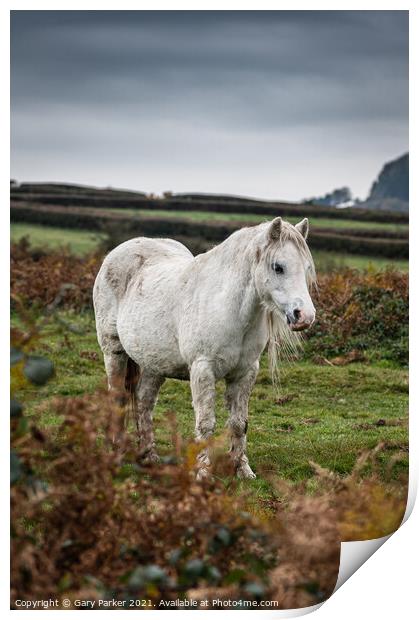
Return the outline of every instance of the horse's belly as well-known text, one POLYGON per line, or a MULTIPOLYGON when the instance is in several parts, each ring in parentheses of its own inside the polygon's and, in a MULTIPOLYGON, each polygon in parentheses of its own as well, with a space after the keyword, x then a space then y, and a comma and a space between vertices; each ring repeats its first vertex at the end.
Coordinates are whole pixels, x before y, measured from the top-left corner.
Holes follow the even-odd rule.
POLYGON ((130 330, 129 333, 124 330, 120 331, 120 337, 121 343, 128 356, 136 362, 141 368, 162 376, 176 378, 187 378, 188 374, 188 368, 181 356, 176 342, 170 337, 165 338, 164 334, 160 334, 142 329, 137 330, 130 330))
POLYGON ((141 368, 162 376, 177 378, 188 378, 188 368, 180 353, 175 329, 170 311, 167 307, 160 307, 156 304, 145 304, 139 302, 121 307, 118 314, 117 325, 118 336, 125 351, 141 368))

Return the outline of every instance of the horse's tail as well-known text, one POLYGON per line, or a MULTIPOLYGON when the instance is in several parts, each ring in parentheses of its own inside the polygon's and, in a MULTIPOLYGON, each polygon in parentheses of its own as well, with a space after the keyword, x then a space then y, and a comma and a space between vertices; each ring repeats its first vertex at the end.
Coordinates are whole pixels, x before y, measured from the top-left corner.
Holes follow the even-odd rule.
MULTIPOLYGON (((135 421, 135 409, 137 398, 137 388, 140 378, 141 374, 139 365, 130 358, 128 358, 125 379, 125 388, 129 395, 130 401, 130 406, 129 413, 135 421)), ((128 414, 126 422, 127 424, 130 416, 128 414)))

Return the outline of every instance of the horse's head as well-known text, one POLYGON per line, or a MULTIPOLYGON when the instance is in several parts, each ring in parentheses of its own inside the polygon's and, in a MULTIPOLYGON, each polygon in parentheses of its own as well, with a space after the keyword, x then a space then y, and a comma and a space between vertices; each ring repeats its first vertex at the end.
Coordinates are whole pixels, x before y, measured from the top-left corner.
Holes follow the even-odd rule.
POLYGON ((304 330, 311 326, 315 319, 315 310, 309 291, 310 284, 315 280, 314 264, 306 242, 309 226, 306 218, 294 226, 277 217, 269 225, 264 231, 263 247, 255 273, 256 286, 262 302, 271 311, 282 316, 294 332, 304 330))

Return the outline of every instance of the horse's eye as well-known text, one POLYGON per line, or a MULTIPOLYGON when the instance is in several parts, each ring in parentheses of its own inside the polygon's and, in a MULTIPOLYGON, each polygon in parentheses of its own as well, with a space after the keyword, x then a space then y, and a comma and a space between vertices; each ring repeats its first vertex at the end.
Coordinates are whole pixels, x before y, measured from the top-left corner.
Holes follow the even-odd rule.
POLYGON ((283 274, 284 272, 284 270, 283 266, 278 263, 273 263, 272 267, 275 272, 275 273, 279 274, 283 274))

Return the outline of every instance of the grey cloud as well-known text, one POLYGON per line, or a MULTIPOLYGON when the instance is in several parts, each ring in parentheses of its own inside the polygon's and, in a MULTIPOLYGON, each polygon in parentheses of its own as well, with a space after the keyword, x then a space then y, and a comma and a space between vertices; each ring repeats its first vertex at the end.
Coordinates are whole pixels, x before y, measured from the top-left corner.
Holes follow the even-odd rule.
MULTIPOLYGON (((388 151, 407 148, 407 12, 382 11, 290 12, 36 12, 19 11, 12 14, 12 130, 13 160, 17 176, 31 176, 31 154, 40 153, 36 173, 46 180, 62 160, 62 180, 78 180, 65 178, 66 155, 79 151, 80 169, 71 161, 72 174, 79 177, 95 167, 83 157, 83 152, 95 153, 95 143, 119 155, 121 159, 108 164, 115 178, 126 178, 126 169, 144 166, 150 178, 170 176, 170 154, 175 153, 185 168, 184 172, 176 165, 180 189, 190 189, 188 166, 193 166, 195 189, 201 178, 208 185, 208 171, 196 168, 196 152, 204 166, 214 166, 214 191, 218 191, 216 174, 221 174, 205 153, 214 154, 214 138, 225 147, 217 154, 225 169, 234 165, 235 158, 242 159, 241 148, 258 153, 258 161, 253 162, 255 178, 260 177, 258 195, 267 195, 265 171, 281 167, 293 176, 286 154, 274 145, 286 142, 288 150, 294 133, 302 150, 310 151, 309 139, 327 137, 318 147, 319 160, 324 162, 323 170, 330 170, 330 151, 336 152, 336 143, 351 145, 354 131, 358 131, 358 148, 351 146, 352 169, 346 183, 364 194, 367 189, 363 171, 355 172, 360 148, 371 155, 368 170, 381 165, 388 151), (190 144, 191 158, 178 146, 183 139, 190 144), (270 147, 260 154, 259 138, 270 147), (157 144, 165 156, 158 158, 157 144), (131 148, 134 135, 138 148, 131 148), (153 163, 146 159, 152 153, 153 163)), ((305 184, 291 196, 298 200, 319 180, 308 173, 305 184)), ((240 193, 245 185, 237 169, 231 177, 230 191, 240 193)), ((325 191, 338 182, 325 172, 321 178, 325 191)))

